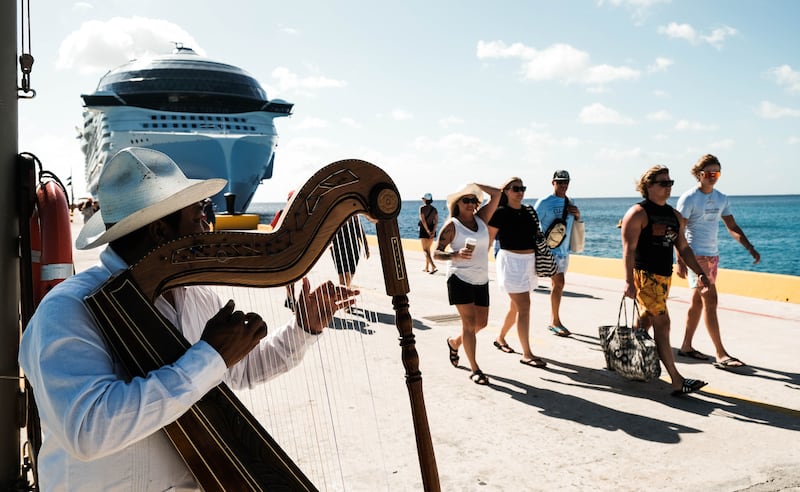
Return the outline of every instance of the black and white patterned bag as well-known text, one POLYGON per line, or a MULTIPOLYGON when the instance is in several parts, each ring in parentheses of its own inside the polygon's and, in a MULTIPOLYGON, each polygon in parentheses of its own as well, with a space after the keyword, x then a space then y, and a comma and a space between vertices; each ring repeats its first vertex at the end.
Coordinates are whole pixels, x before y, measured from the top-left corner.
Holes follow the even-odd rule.
MULTIPOLYGON (((644 329, 640 329, 629 325, 628 311, 624 295, 621 301, 616 325, 599 326, 599 340, 605 356, 607 368, 631 380, 648 381, 659 378, 661 369, 657 348, 655 342, 644 329)), ((630 319, 632 326, 635 315, 637 320, 639 315, 637 301, 633 300, 630 319)))

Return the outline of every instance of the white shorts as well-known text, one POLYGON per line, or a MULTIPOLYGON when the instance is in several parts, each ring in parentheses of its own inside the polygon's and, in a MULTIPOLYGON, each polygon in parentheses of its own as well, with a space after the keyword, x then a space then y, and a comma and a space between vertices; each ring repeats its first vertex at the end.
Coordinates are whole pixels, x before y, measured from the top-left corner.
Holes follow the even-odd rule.
POLYGON ((534 253, 524 254, 515 253, 500 249, 497 255, 496 262, 497 283, 500 290, 506 293, 518 293, 529 292, 535 289, 537 285, 537 278, 535 268, 535 257, 534 253))

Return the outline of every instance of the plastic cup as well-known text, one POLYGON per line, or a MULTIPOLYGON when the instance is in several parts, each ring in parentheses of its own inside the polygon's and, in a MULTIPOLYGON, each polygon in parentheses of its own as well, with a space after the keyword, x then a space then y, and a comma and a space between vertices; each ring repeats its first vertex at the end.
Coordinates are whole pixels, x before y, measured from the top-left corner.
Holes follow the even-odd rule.
POLYGON ((474 251, 477 241, 475 238, 467 238, 465 241, 465 248, 469 250, 470 251, 474 251))

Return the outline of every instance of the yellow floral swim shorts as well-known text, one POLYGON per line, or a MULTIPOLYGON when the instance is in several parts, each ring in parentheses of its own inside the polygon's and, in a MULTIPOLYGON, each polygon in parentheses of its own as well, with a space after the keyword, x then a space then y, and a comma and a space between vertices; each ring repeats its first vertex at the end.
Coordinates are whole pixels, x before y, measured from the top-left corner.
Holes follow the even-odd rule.
POLYGON ((658 316, 667 313, 667 300, 671 284, 671 276, 664 276, 651 273, 644 270, 634 269, 634 282, 637 292, 637 299, 641 311, 640 315, 658 316))

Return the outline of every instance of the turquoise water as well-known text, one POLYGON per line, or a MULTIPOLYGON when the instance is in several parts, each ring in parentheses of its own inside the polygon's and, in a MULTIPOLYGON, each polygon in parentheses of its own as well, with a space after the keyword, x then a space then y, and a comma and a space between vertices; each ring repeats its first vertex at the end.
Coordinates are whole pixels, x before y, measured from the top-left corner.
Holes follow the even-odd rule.
MULTIPOLYGON (((793 235, 800 232, 800 223, 794 221, 800 208, 800 195, 776 195, 772 196, 730 196, 734 218, 761 255, 761 263, 754 265, 748 252, 728 234, 724 224, 720 220, 720 268, 753 271, 800 276, 800 243, 793 235)), ((579 198, 574 200, 581 210, 582 217, 586 224, 586 247, 583 255, 606 258, 621 258, 621 246, 620 231, 615 225, 631 205, 639 201, 636 197, 622 198, 579 198)), ((417 220, 419 201, 403 202, 399 223, 402 237, 416 239, 418 235, 417 220)), ((248 211, 261 215, 261 223, 269 223, 277 210, 282 207, 282 203, 253 203, 248 211)), ((442 222, 447 215, 445 201, 434 201, 442 222)), ((374 234, 374 227, 364 221, 366 232, 374 234)), ((677 200, 676 196, 668 202, 674 206, 677 200)), ((536 199, 525 200, 533 206, 536 199)))

